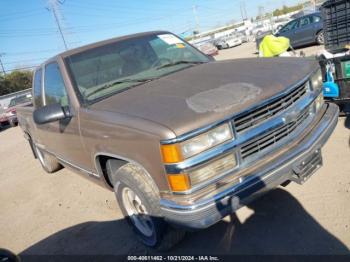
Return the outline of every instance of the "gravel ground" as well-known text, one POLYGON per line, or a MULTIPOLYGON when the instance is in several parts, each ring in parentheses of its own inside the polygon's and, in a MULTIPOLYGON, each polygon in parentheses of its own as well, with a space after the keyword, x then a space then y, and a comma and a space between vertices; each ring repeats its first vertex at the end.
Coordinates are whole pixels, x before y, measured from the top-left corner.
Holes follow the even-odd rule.
MULTIPOLYGON (((93 184, 68 170, 64 169, 53 175, 46 174, 32 155, 19 127, 0 131, 1 148, 0 193, 1 212, 0 217, 0 247, 6 248, 20 254, 146 254, 151 252, 138 243, 116 205, 114 194, 93 184)), ((291 184, 285 188, 279 188, 252 203, 249 207, 243 208, 237 212, 237 216, 228 217, 219 223, 208 229, 188 234, 185 240, 172 250, 170 254, 349 254, 350 242, 350 168, 349 133, 350 121, 340 118, 338 126, 323 151, 324 157, 324 166, 304 185, 291 184)), ((235 48, 220 51, 217 60, 243 57, 256 57, 253 42, 235 48)), ((320 47, 309 47, 303 50, 309 55, 316 52, 320 47)))

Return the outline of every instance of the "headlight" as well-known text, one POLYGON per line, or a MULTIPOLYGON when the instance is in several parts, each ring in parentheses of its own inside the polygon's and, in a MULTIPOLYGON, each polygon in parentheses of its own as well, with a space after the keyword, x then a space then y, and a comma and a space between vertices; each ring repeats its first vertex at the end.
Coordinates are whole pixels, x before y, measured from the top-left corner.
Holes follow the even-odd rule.
POLYGON ((207 132, 178 144, 162 145, 161 148, 163 159, 165 163, 173 163, 180 162, 199 153, 200 153, 218 145, 227 141, 233 138, 233 135, 229 124, 224 124, 207 132))
POLYGON ((188 140, 182 143, 181 144, 181 148, 182 154, 185 159, 195 155, 206 150, 222 143, 233 138, 231 137, 233 137, 230 126, 227 124, 225 124, 216 128, 215 128, 208 132, 191 139, 188 140))
MULTIPOLYGON (((161 151, 164 163, 177 163, 207 150, 221 144, 234 138, 230 125, 226 123, 210 130, 200 135, 177 144, 161 145, 161 151)), ((235 167, 236 165, 236 160, 234 155, 230 155, 230 156, 217 160, 205 166, 185 174, 168 174, 167 176, 170 187, 173 191, 184 191, 189 190, 192 186, 202 182, 235 167)))
POLYGON ((321 92, 319 96, 316 98, 314 103, 315 105, 316 112, 318 112, 322 107, 324 103, 323 93, 321 92))
POLYGON ((321 70, 319 70, 321 69, 317 70, 311 78, 311 83, 313 91, 317 91, 322 89, 323 84, 323 80, 321 70))
POLYGON ((5 114, 6 117, 10 117, 16 114, 16 112, 14 111, 10 111, 6 113, 5 114))

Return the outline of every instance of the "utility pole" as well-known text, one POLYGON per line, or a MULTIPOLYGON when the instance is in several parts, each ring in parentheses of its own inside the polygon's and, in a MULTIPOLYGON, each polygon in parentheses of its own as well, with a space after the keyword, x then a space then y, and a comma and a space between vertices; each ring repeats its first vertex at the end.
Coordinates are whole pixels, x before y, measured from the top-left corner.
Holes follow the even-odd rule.
POLYGON ((248 17, 247 18, 247 13, 245 3, 244 1, 240 1, 240 7, 241 17, 243 21, 247 19, 248 17))
POLYGON ((66 50, 68 50, 68 48, 64 35, 62 28, 62 26, 60 20, 60 15, 59 11, 58 4, 62 4, 64 2, 60 2, 59 0, 49 0, 48 3, 50 6, 49 11, 52 11, 53 14, 60 34, 66 50))
POLYGON ((244 20, 244 16, 243 11, 242 2, 240 2, 240 10, 242 22, 244 20))
POLYGON ((200 28, 199 23, 199 19, 197 13, 197 6, 195 5, 193 5, 193 14, 195 18, 196 24, 196 30, 199 34, 199 26, 200 28))
POLYGON ((242 4, 243 2, 243 11, 246 21, 248 18, 247 9, 246 8, 246 4, 244 0, 243 0, 242 4))
POLYGON ((5 70, 1 59, 2 55, 6 54, 4 53, 0 53, 0 63, 2 70, 4 76, 6 76, 6 71, 5 70))

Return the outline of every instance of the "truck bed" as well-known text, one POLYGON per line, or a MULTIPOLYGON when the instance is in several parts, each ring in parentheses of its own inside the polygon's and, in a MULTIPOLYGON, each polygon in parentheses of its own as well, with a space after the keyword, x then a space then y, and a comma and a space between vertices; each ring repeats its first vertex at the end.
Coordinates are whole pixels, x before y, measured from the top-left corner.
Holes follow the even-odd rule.
POLYGON ((31 134, 35 127, 33 120, 33 113, 34 109, 33 105, 28 105, 24 106, 21 106, 17 107, 17 116, 19 125, 26 134, 31 134))

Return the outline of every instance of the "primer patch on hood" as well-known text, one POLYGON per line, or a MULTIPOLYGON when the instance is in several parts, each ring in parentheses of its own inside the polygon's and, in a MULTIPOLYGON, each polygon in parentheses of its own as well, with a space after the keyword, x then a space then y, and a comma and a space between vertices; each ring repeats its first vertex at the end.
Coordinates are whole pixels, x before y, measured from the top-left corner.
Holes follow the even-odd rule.
POLYGON ((230 109, 236 105, 244 103, 258 96, 262 92, 261 88, 249 83, 230 83, 217 88, 198 93, 186 99, 187 105, 194 111, 198 113, 213 112, 222 112, 230 109))

